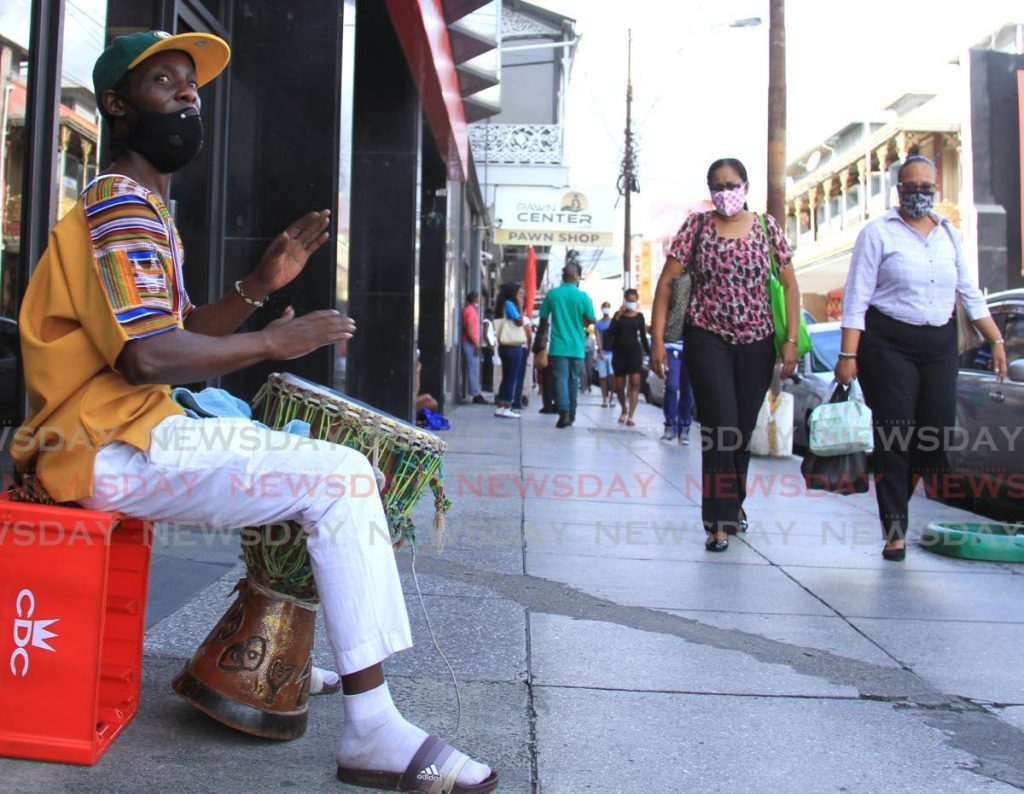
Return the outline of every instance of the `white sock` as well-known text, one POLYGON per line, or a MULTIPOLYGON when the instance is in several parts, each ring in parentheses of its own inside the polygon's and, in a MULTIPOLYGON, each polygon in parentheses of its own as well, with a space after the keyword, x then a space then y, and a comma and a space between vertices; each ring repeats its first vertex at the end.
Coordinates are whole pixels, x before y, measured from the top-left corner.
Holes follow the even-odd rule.
POLYGON ((332 686, 337 685, 340 680, 339 676, 336 672, 313 666, 311 670, 310 681, 310 694, 318 694, 322 692, 325 685, 332 686))
MULTIPOLYGON (((424 731, 405 720, 395 707, 386 682, 377 688, 352 696, 344 695, 345 719, 342 736, 336 748, 336 758, 340 766, 347 768, 397 773, 404 773, 416 752, 428 736, 424 731)), ((489 768, 470 759, 458 774, 457 783, 461 785, 471 785, 481 782, 491 774, 489 768)))

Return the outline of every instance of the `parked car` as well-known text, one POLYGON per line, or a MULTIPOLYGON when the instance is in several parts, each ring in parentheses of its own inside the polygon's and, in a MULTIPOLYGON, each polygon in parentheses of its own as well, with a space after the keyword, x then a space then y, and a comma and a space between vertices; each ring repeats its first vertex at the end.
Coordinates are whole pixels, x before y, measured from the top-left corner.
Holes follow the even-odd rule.
POLYGON ((20 409, 17 403, 17 390, 19 358, 19 339, 17 321, 7 317, 0 317, 0 425, 20 420, 20 409))
POLYGON ((1024 422, 1024 288, 987 295, 989 309, 1004 338, 1009 370, 1007 379, 1001 384, 990 370, 991 350, 987 342, 961 356, 957 393, 957 425, 960 430, 948 452, 951 468, 959 477, 955 491, 946 495, 953 500, 968 503, 976 499, 1008 508, 1017 521, 1024 515, 1024 433, 1020 430, 1024 422))
MULTIPOLYGON (((956 419, 958 430, 949 447, 949 464, 956 478, 945 491, 945 500, 965 505, 978 501, 1009 510, 1010 516, 1019 520, 1024 513, 1024 392, 1024 288, 987 295, 988 306, 1005 342, 1009 371, 1007 379, 999 384, 991 370, 991 351, 987 341, 961 357, 958 377, 956 419)), ((781 386, 794 396, 794 446, 805 450, 807 442, 806 418, 809 411, 827 399, 841 338, 838 322, 810 324, 812 351, 799 362, 797 372, 781 386)))
POLYGON ((838 358, 841 339, 841 330, 839 321, 808 324, 808 331, 812 346, 811 351, 797 361, 797 370, 782 383, 782 389, 792 395, 794 400, 794 449, 806 450, 808 441, 807 426, 807 417, 812 410, 827 399, 833 379, 833 371, 838 358))

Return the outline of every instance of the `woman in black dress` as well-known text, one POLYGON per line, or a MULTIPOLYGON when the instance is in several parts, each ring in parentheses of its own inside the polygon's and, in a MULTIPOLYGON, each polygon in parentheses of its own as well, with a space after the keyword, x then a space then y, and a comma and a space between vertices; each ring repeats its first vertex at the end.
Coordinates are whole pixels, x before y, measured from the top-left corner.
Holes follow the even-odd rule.
POLYGON ((631 426, 635 424, 633 418, 639 399, 644 353, 649 354, 650 350, 645 319, 643 314, 637 311, 638 295, 637 290, 629 289, 624 294, 623 308, 614 316, 607 335, 611 338, 612 364, 615 380, 615 386, 621 410, 618 422, 631 426))

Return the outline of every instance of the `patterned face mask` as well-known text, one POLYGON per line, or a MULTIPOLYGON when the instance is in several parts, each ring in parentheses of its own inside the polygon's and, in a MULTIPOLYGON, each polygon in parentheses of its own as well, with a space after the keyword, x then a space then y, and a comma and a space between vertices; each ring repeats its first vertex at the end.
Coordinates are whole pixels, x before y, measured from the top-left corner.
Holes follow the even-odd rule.
POLYGON ((742 210, 746 200, 747 191, 745 186, 725 190, 711 191, 711 200, 716 210, 721 214, 727 217, 732 217, 742 210))
POLYGON ((916 219, 924 217, 932 208, 934 204, 935 194, 931 193, 907 192, 901 192, 899 197, 901 210, 910 217, 916 219))

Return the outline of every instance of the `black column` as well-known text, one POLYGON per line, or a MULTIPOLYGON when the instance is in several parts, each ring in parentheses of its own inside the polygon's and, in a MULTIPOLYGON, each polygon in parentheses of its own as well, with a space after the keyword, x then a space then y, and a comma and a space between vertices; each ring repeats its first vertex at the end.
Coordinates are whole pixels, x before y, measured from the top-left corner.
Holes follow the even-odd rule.
POLYGON ((444 325, 446 304, 448 217, 448 206, 446 164, 441 158, 429 130, 425 129, 423 137, 422 181, 421 207, 422 211, 420 260, 418 345, 422 367, 420 388, 422 392, 431 394, 438 402, 441 412, 445 410, 445 365, 444 325))
MULTIPOLYGON (((224 288, 251 272, 270 241, 303 213, 327 208, 338 211, 340 86, 343 0, 305 0, 300 5, 288 0, 264 0, 258 3, 237 0, 234 4, 230 74, 230 122, 225 213, 226 238, 220 275, 224 288)), ((312 256, 303 273, 291 285, 271 296, 265 306, 257 311, 242 330, 256 330, 277 317, 290 304, 298 315, 334 306, 337 246, 330 241, 312 256)), ((323 385, 331 382, 338 352, 334 347, 325 347, 297 360, 266 363, 222 378, 224 388, 244 398, 251 398, 272 371, 290 372, 323 385)))
POLYGON ((421 122, 419 95, 383 2, 379 0, 360 0, 357 4, 351 200, 351 241, 349 294, 350 313, 359 329, 348 345, 346 392, 405 420, 412 419, 414 382, 417 195, 421 122))
POLYGON ((974 203, 977 209, 977 237, 980 286, 995 291, 1024 286, 1024 278, 1021 274, 1022 242, 1019 220, 1022 197, 1020 181, 1020 138, 1016 71, 1024 68, 1024 56, 973 49, 970 53, 970 88, 972 151, 963 155, 973 158, 974 203))

